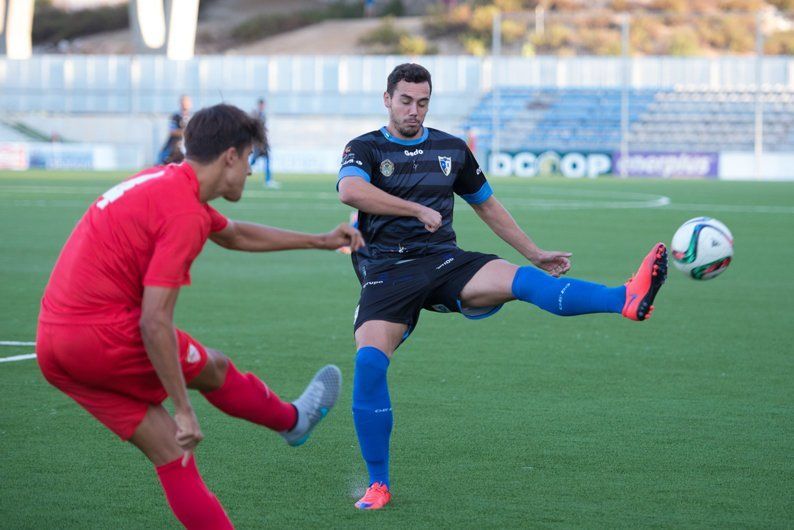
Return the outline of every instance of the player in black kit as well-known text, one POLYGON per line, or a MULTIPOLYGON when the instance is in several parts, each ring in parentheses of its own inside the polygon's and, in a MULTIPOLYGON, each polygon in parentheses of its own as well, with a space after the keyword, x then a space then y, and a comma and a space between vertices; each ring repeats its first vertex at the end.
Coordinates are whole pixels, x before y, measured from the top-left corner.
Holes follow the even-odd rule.
POLYGON ((651 315, 653 299, 666 278, 667 252, 663 243, 657 243, 646 256, 636 274, 624 285, 612 288, 582 280, 558 278, 570 269, 570 252, 540 250, 523 231, 497 199, 465 141, 450 134, 423 126, 432 90, 431 74, 419 64, 398 65, 388 77, 384 103, 389 112, 389 125, 356 138, 345 147, 337 187, 342 202, 359 209, 358 225, 367 245, 352 254, 354 267, 362 287, 354 324, 357 352, 354 373, 353 414, 360 447, 370 475, 368 492, 355 504, 360 509, 380 509, 390 501, 389 468, 389 440, 393 419, 386 374, 392 354, 416 326, 421 309, 460 313, 469 318, 484 318, 498 311, 503 303, 518 299, 563 316, 593 313, 618 313, 629 319, 642 321, 651 315), (527 258, 534 266, 518 266, 492 255, 458 249, 452 224, 455 193, 466 201, 493 232, 527 258))

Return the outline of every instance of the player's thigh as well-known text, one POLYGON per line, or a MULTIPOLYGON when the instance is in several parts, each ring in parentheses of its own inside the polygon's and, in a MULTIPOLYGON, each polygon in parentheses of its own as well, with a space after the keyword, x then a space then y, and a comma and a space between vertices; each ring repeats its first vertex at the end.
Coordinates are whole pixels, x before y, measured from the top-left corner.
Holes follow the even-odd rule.
POLYGON ((515 299, 512 292, 512 285, 518 266, 510 263, 505 260, 494 260, 485 264, 469 281, 460 292, 460 303, 465 307, 482 307, 499 305, 515 299))
POLYGON ((160 466, 176 460, 182 456, 184 452, 176 442, 176 423, 162 405, 151 405, 129 441, 139 448, 155 466, 160 466))
POLYGON ((355 333, 356 345, 357 349, 367 346, 375 347, 383 352, 390 357, 402 341, 408 328, 408 324, 391 322, 380 320, 371 320, 365 322, 359 326, 355 333))

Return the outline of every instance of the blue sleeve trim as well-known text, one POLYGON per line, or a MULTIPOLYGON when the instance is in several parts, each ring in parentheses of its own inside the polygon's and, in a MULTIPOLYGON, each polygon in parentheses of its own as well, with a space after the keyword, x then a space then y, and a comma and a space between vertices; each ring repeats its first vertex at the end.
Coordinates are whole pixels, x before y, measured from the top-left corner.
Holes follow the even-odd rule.
POLYGON ((480 204, 484 202, 493 195, 493 191, 489 183, 486 181, 477 192, 470 194, 460 195, 464 200, 470 204, 475 205, 480 204))
POLYGON ((338 192, 339 187, 339 183, 343 178, 352 176, 362 178, 367 182, 371 182, 371 178, 369 174, 361 168, 353 166, 347 166, 340 169, 336 186, 338 192))

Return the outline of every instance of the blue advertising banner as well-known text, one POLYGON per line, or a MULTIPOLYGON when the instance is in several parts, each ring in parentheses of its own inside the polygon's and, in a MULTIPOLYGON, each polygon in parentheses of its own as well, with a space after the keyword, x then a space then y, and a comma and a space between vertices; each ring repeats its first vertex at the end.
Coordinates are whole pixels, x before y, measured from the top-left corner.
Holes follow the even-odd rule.
POLYGON ((717 178, 719 174, 719 153, 656 152, 630 152, 626 161, 619 152, 614 152, 613 157, 613 172, 618 175, 622 174, 625 165, 625 175, 635 177, 691 178, 717 178))

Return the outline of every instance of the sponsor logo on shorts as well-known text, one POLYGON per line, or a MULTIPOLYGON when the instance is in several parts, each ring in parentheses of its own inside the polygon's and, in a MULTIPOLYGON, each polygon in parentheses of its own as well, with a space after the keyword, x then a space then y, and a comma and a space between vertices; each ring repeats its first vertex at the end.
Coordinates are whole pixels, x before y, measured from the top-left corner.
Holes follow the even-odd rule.
POLYGON ((356 321, 359 313, 360 306, 358 304, 354 312, 353 319, 353 320, 354 325, 356 321))
POLYGON ((367 286, 374 285, 372 286, 377 285, 385 283, 381 280, 382 281, 369 281, 363 284, 362 288, 366 288, 367 286))
POLYGON ((187 357, 187 363, 193 364, 199 361, 201 357, 199 350, 193 344, 189 344, 188 352, 187 357))
POLYGON ((436 270, 438 270, 453 262, 455 258, 450 258, 448 259, 438 266, 437 265, 436 270))
POLYGON ((394 171, 395 167, 393 161, 386 159, 381 162, 380 167, 380 171, 384 177, 388 177, 392 175, 394 171))

